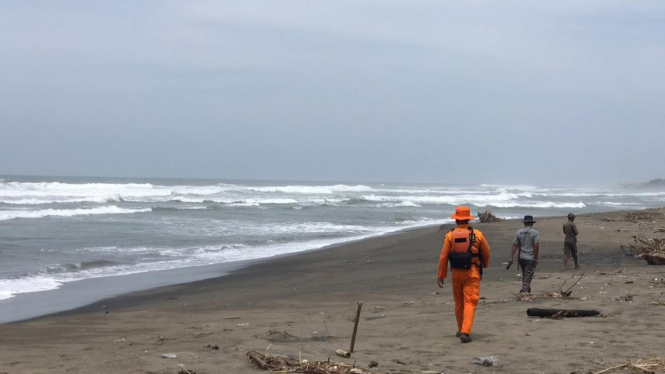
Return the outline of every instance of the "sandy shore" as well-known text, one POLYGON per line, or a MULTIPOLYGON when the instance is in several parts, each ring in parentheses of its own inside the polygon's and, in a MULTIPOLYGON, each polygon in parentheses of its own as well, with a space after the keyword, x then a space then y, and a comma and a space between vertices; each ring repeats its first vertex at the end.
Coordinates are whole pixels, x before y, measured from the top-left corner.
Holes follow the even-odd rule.
POLYGON ((0 373, 178 373, 180 363, 197 373, 260 373, 247 362, 246 351, 255 350, 313 360, 325 360, 338 349, 348 349, 358 302, 364 303, 353 358, 340 360, 366 367, 372 359, 380 364, 370 372, 521 373, 582 373, 599 370, 628 359, 655 358, 663 355, 665 306, 652 304, 665 301, 665 281, 653 281, 665 278, 665 267, 649 266, 642 260, 625 255, 620 244, 630 244, 634 233, 655 237, 654 229, 665 228, 663 215, 652 221, 626 222, 623 212, 578 216, 581 270, 562 271, 562 225, 566 218, 539 219, 535 226, 541 233, 541 259, 532 288, 535 294, 558 290, 563 282, 570 286, 584 273, 584 277, 573 289, 574 299, 539 299, 519 302, 513 294, 521 288, 517 269, 504 270, 514 232, 523 225, 517 221, 473 225, 484 232, 492 248, 492 264, 485 274, 471 344, 462 345, 454 335, 456 329, 450 285, 440 290, 436 285, 436 270, 443 234, 436 227, 414 230, 256 264, 225 277, 140 292, 98 302, 84 308, 23 322, 0 325, 0 373), (607 316, 556 320, 526 317, 526 308, 535 307, 598 309, 607 316), (487 367, 472 364, 473 357, 496 356, 499 366, 487 367), (164 353, 176 354, 176 359, 161 358, 164 353), (205 345, 218 345, 218 351, 205 345))

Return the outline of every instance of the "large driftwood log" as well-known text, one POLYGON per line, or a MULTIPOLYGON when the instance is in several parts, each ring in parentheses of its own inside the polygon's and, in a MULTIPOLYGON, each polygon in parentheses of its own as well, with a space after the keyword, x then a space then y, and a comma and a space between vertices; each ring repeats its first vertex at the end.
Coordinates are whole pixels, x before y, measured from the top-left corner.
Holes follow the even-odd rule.
POLYGON ((596 316, 600 315, 600 312, 595 310, 576 310, 554 309, 528 308, 526 315, 544 318, 550 317, 550 318, 573 317, 583 317, 596 316))

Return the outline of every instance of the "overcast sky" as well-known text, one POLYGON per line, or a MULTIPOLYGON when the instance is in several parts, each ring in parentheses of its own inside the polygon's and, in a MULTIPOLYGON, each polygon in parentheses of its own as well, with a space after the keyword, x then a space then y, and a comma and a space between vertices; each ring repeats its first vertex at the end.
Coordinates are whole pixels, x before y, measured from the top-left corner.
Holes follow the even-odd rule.
POLYGON ((111 176, 474 183, 527 183, 541 185, 598 185, 665 177, 665 4, 660 1, 369 1, 2 1, 0 6, 0 174, 111 176))

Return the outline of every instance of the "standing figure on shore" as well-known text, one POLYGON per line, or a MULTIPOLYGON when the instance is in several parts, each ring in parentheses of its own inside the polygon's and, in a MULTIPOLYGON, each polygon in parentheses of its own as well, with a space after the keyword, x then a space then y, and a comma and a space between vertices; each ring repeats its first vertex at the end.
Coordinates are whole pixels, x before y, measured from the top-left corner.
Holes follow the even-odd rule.
POLYGON ((451 217, 456 220, 456 227, 445 235, 442 251, 440 257, 438 269, 438 287, 443 288, 444 280, 447 276, 448 264, 449 260, 451 265, 453 298, 455 303, 455 312, 458 328, 456 335, 464 344, 472 341, 470 335, 477 305, 480 298, 480 284, 482 277, 482 269, 488 267, 490 258, 490 248, 488 242, 479 230, 474 230, 468 223, 474 219, 468 207, 459 206, 451 217))
POLYGON ((575 269, 579 269, 578 257, 577 248, 577 236, 579 232, 574 221, 576 216, 572 213, 569 213, 567 217, 569 221, 563 225, 563 233, 565 234, 564 245, 564 269, 567 270, 568 268, 568 260, 572 254, 572 256, 575 263, 575 269))
POLYGON ((518 270, 521 266, 522 272, 522 287, 519 293, 531 293, 531 283, 535 273, 535 269, 538 263, 539 245, 539 232, 532 227, 535 221, 532 215, 525 215, 523 221, 524 227, 517 231, 513 242, 509 264, 513 264, 513 260, 516 250, 518 253, 518 270))

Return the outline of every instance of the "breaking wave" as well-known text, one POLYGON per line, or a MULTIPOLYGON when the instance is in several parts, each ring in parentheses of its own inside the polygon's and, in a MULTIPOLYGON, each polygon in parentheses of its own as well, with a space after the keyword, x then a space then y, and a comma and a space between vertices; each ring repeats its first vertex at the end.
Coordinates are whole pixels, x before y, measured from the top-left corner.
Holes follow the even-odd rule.
POLYGON ((150 212, 152 209, 136 209, 122 208, 115 206, 103 206, 105 207, 69 209, 49 209, 29 211, 20 210, 0 211, 0 220, 22 219, 35 218, 40 218, 52 216, 67 217, 86 215, 122 214, 130 214, 135 213, 150 212))

